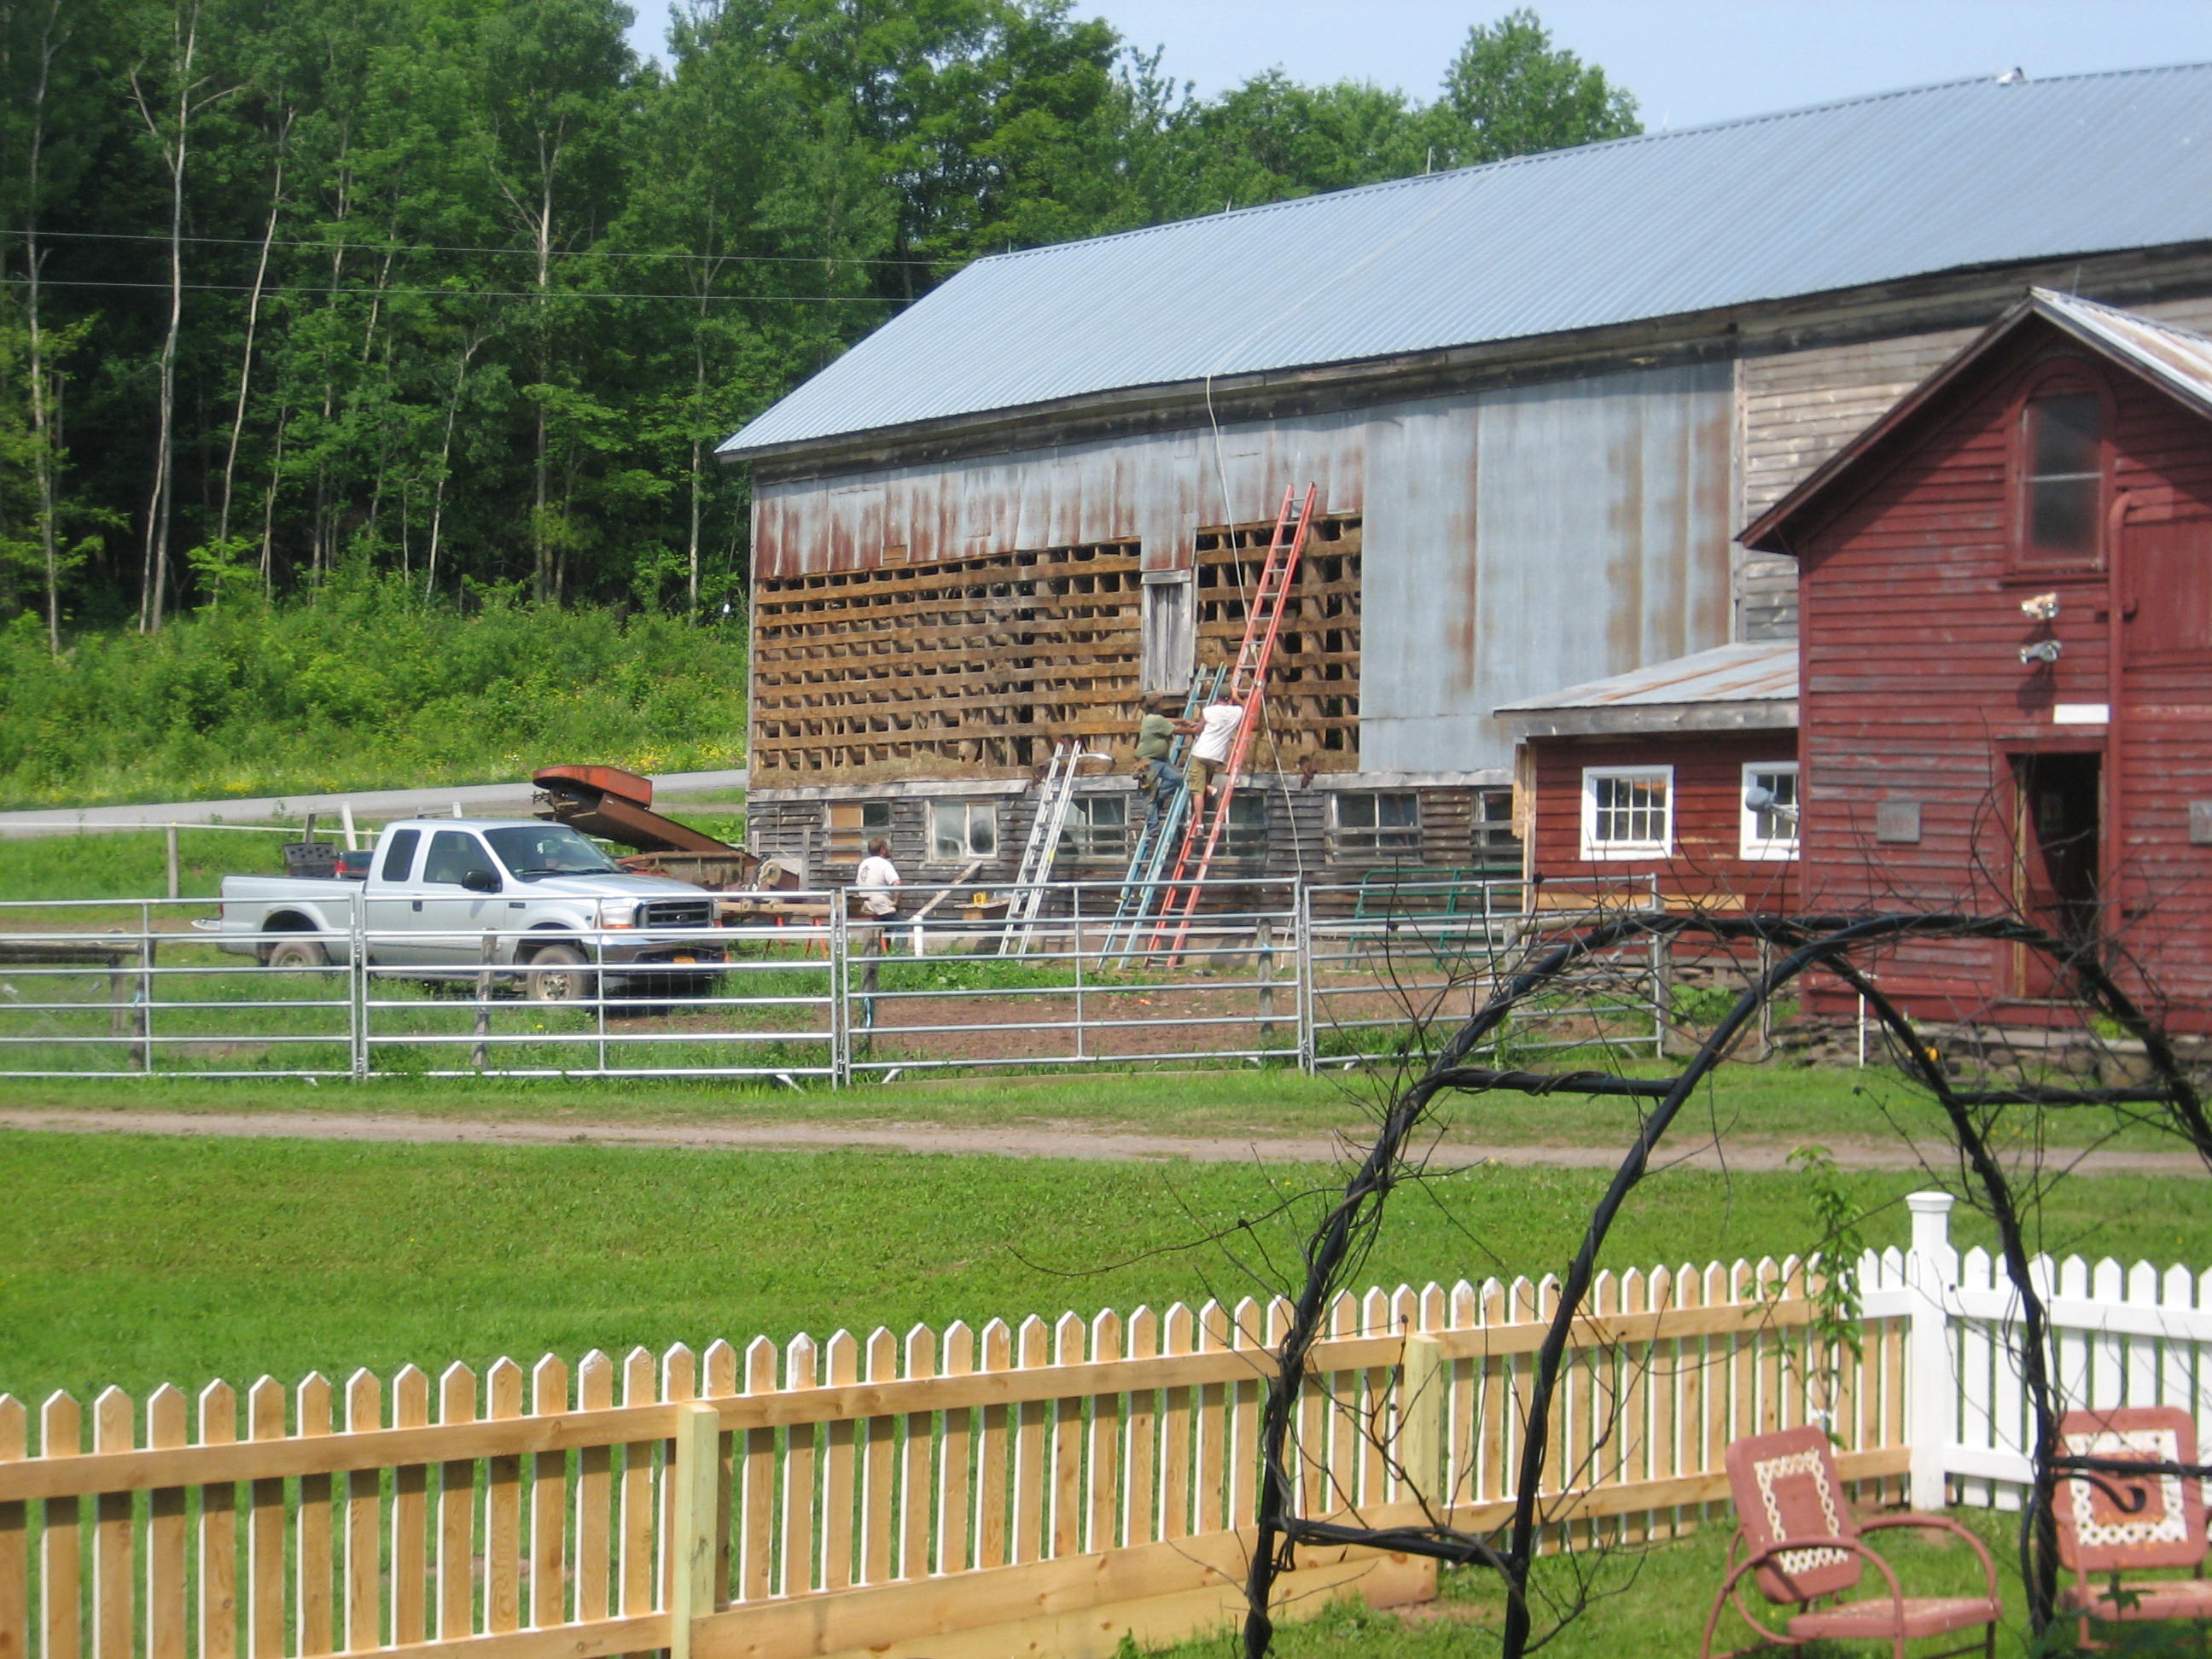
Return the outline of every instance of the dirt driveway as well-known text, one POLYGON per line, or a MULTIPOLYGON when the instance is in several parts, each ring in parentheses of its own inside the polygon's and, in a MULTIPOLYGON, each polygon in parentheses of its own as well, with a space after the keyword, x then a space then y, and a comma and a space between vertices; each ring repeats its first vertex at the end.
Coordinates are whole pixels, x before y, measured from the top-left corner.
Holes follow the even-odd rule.
MULTIPOLYGON (((894 1121, 787 1122, 755 1125, 652 1125, 430 1118, 331 1112, 217 1113, 0 1108, 0 1127, 50 1132, 289 1139, 379 1143, 489 1146, 589 1146, 805 1151, 852 1148, 902 1152, 1131 1161, 1328 1163, 1360 1151, 1338 1136, 1206 1137, 1100 1131, 1070 1121, 967 1127, 894 1121)), ((1597 1169, 1616 1168, 1622 1152, 1618 1146, 1514 1146, 1450 1140, 1435 1146, 1429 1161, 1437 1167, 1463 1168, 1486 1164, 1597 1169)), ((2081 1174, 2201 1175, 2203 1164, 2187 1153, 2112 1151, 2071 1153, 2052 1148, 2048 1161, 2081 1174)), ((1665 1162, 1695 1168, 1763 1171, 1784 1169, 1792 1143, 1751 1139, 1685 1148, 1665 1162)), ((1829 1143, 1838 1166, 1863 1170, 1917 1170, 1926 1163, 1911 1147, 1892 1141, 1835 1136, 1829 1143)))

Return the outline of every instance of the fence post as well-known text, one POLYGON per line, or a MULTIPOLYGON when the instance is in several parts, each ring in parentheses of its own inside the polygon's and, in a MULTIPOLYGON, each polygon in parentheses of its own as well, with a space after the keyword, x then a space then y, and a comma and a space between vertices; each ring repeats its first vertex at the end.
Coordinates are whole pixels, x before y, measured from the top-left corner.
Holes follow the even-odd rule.
POLYGON ((670 1511, 673 1535, 669 1541, 669 1659, 690 1659, 693 1621, 714 1611, 720 1413, 710 1404, 691 1403, 676 1407, 676 1431, 669 1473, 675 1489, 670 1511))
POLYGON ((1261 1046, 1271 1042, 1275 1034, 1275 948, 1272 918, 1262 914, 1255 923, 1254 950, 1257 992, 1258 1035, 1261 1046))
POLYGON ((1311 889, 1301 883, 1293 889, 1293 962, 1297 978, 1297 1001, 1300 1070, 1309 1077, 1317 1073, 1315 1036, 1314 973, 1311 917, 1311 889))
POLYGON ((370 1072, 370 1021, 371 980, 367 944, 365 892, 351 895, 348 976, 352 1047, 350 1070, 355 1081, 365 1080, 370 1072))
POLYGON ((1407 1334, 1401 1358, 1397 1410, 1397 1456, 1400 1502, 1428 1499, 1440 1507, 1446 1487, 1441 1483, 1443 1449, 1445 1443, 1449 1389, 1446 1387, 1440 1340, 1434 1334, 1407 1334))
POLYGON ((831 890, 829 924, 830 1011, 831 1014, 830 1048, 831 1086, 839 1090, 849 1085, 851 1055, 851 988, 845 889, 831 890))
POLYGON ((165 827, 167 895, 172 901, 180 897, 180 866, 178 826, 173 822, 165 827))
POLYGON ((1958 1280, 1959 1255, 1948 1240, 1948 1218, 1954 1200, 1950 1194, 1929 1191, 1909 1194, 1905 1200, 1911 1215, 1911 1244, 1904 1267, 1909 1309, 1906 1426, 1910 1449, 1910 1503, 1915 1510, 1937 1511, 1944 1506, 1948 1456, 1955 1435, 1959 1394, 1951 1348, 1949 1309, 1958 1280))
POLYGON ((472 1050, 472 1068, 483 1073, 488 1064, 493 980, 492 965, 495 960, 498 934, 487 928, 481 939, 479 956, 480 965, 475 988, 474 1035, 477 1039, 472 1050))

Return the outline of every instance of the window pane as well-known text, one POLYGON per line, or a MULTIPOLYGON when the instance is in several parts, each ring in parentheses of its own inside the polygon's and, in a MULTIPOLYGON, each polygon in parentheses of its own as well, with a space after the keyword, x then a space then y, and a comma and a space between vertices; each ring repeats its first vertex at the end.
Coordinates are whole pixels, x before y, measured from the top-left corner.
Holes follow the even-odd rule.
POLYGON ((2094 544, 2098 479, 2092 477, 2038 479, 2029 483, 2030 544, 2041 549, 2074 552, 2087 552, 2094 544))
POLYGON ((2029 471, 2027 483, 2027 540, 2030 546, 2051 551, 2083 553, 2094 549, 2101 470, 2100 449, 2101 409, 2098 398, 2087 393, 2066 393, 2033 399, 2027 406, 2029 471))
POLYGON ((1665 779, 1599 775, 1591 780, 1594 797, 1593 841, 1601 843, 1657 844, 1665 842, 1667 786, 1665 779))
POLYGON ((956 801, 932 802, 931 811, 932 834, 932 858, 941 860, 956 860, 966 856, 966 803, 956 801))
POLYGON ((425 882, 459 884, 471 872, 495 874, 488 855, 474 835, 466 831, 441 831, 434 834, 422 876, 425 882))
POLYGON ((392 833, 387 846, 382 866, 382 879, 387 882, 404 881, 410 873, 421 833, 413 830, 403 830, 392 833))
POLYGON ((2088 393, 2070 393, 2036 398, 2029 404, 2033 477, 2093 473, 2100 470, 2099 446, 2101 412, 2098 398, 2088 393))
POLYGON ((1770 792, 1773 799, 1769 805, 1750 809, 1753 840, 1757 842, 1793 844, 1797 836, 1797 824, 1778 809, 1796 807, 1797 802, 1798 774, 1794 769, 1757 769, 1747 774, 1747 795, 1760 788, 1770 792))
POLYGON ((1338 820, 1340 827, 1347 830, 1371 829, 1376 823, 1377 797, 1370 794, 1343 794, 1337 798, 1338 820))
POLYGON ((1376 799, 1377 827, 1419 828, 1418 796, 1409 793, 1379 795, 1376 799))
POLYGON ((996 810, 994 805, 978 803, 970 805, 968 821, 968 852, 970 856, 987 857, 994 855, 996 849, 995 823, 996 810))
POLYGON ((861 826, 864 831, 871 836, 879 833, 886 833, 891 829, 891 807, 890 802, 867 802, 861 805, 861 826))

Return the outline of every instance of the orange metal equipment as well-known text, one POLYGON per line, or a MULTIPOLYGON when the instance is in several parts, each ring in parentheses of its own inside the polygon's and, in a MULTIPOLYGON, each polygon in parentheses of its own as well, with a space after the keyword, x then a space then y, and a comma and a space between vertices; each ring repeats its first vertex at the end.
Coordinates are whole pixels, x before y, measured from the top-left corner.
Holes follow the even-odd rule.
POLYGON ((1285 489, 1274 532, 1248 613, 1244 632, 1228 684, 1231 696, 1240 700, 1243 712, 1220 772, 1215 808, 1201 817, 1202 803, 1195 800, 1161 908, 1154 943, 1173 926, 1170 952, 1181 950, 1202 891, 1202 885, 1225 825, 1243 764, 1256 726, 1266 689, 1267 676, 1287 599, 1295 579, 1317 495, 1317 485, 1309 484, 1301 503, 1293 485, 1285 489))

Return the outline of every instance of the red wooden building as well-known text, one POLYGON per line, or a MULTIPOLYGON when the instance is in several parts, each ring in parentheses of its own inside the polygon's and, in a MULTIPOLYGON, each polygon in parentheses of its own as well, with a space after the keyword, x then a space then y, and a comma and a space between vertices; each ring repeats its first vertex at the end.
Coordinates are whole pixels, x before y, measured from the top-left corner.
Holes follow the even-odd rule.
MULTIPOLYGON (((1795 556, 1799 564, 1802 845, 1796 906, 1822 914, 1924 908, 2022 913, 2100 954, 2184 1029, 2212 1030, 2212 338, 2039 289, 1758 520, 1741 536, 1748 548, 1795 556)), ((1883 970, 1885 987, 1922 1015, 2030 1023, 2051 1009, 2050 973, 2032 952, 1977 941, 1902 951, 1883 970)))
POLYGON ((1613 893, 1623 878, 1652 876, 1668 908, 1785 913, 1798 908, 1796 641, 1734 643, 1500 708, 1497 715, 1520 736, 1520 789, 1526 869, 1541 878, 1540 902, 1576 906, 1613 893))

